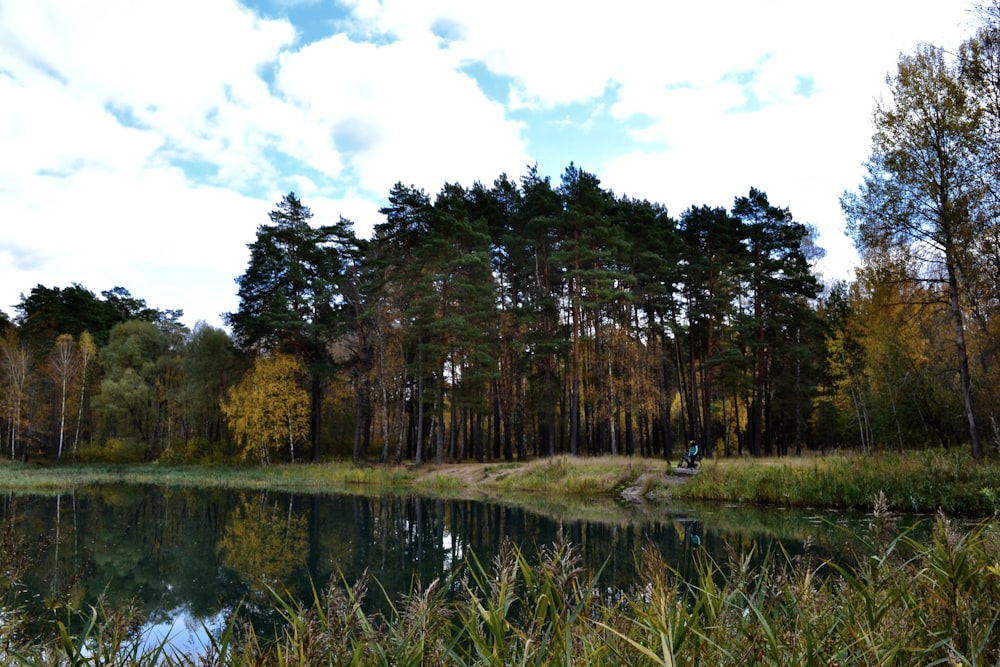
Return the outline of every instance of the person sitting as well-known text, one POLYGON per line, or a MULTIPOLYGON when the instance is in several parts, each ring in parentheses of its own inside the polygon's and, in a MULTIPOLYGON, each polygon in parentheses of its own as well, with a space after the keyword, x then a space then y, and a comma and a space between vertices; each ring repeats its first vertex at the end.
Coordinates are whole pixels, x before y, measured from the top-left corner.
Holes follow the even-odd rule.
POLYGON ((679 467, 684 467, 690 469, 697 469, 697 460, 699 449, 697 444, 694 440, 689 443, 689 448, 687 454, 683 455, 680 462, 679 467))

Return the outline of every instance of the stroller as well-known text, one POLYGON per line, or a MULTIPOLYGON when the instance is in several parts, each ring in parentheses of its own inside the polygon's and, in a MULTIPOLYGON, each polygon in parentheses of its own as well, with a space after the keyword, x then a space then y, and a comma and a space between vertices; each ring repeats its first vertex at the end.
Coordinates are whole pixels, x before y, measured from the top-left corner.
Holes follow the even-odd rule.
POLYGON ((698 465, 697 462, 699 450, 697 443, 691 440, 687 454, 683 455, 679 464, 678 467, 692 469, 697 469, 698 465))

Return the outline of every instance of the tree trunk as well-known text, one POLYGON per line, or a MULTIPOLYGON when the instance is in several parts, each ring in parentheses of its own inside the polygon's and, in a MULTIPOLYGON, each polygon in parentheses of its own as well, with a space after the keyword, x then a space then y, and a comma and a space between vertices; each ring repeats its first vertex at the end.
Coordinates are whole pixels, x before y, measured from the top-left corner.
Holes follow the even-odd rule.
POLYGON ((969 364, 964 334, 964 324, 963 317, 959 302, 956 270, 950 259, 947 264, 950 305, 956 333, 956 345, 962 391, 966 416, 968 421, 973 459, 979 461, 982 456, 982 451, 973 406, 969 364))
POLYGON ((313 462, 320 462, 320 449, 322 413, 322 380, 317 372, 312 372, 310 381, 311 389, 311 441, 313 453, 313 462))

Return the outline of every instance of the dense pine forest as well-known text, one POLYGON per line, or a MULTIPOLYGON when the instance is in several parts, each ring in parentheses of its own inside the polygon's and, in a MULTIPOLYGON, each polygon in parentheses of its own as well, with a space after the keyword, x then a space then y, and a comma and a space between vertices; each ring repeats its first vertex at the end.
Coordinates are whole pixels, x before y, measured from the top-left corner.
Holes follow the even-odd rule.
POLYGON ((556 184, 532 167, 516 179, 501 174, 492 184, 446 184, 435 194, 397 183, 370 240, 356 237, 350 220, 315 220, 306 202, 289 192, 259 226, 246 271, 235 280, 240 302, 225 331, 200 324, 190 331, 179 323, 182 311, 152 309, 122 286, 97 294, 83 286, 35 287, 22 297, 12 322, 0 313, 0 445, 5 458, 89 461, 268 462, 348 458, 389 462, 503 461, 542 456, 614 454, 674 458, 694 439, 708 456, 779 456, 852 447, 866 452, 963 445, 977 459, 996 449, 1000 303, 1000 9, 983 11, 977 31, 956 52, 925 45, 901 57, 886 98, 877 104, 867 177, 840 200, 861 260, 852 281, 823 284, 813 268, 820 255, 814 229, 758 189, 735 194, 731 208, 694 206, 673 217, 663 206, 614 194, 589 172, 570 163, 556 184))

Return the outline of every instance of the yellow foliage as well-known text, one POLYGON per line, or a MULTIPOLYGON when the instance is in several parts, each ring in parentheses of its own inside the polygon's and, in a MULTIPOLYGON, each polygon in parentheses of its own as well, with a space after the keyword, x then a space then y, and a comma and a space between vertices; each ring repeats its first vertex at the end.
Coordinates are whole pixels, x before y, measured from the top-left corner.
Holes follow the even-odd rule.
POLYGON ((281 590, 287 587, 296 569, 305 563, 308 545, 305 517, 296 515, 276 502, 268 502, 266 493, 262 492, 257 498, 247 498, 228 516, 222 537, 217 547, 226 565, 238 573, 242 579, 250 584, 256 593, 265 594, 268 589, 281 590))
POLYGON ((223 402, 222 409, 231 433, 239 444, 242 454, 247 460, 258 458, 261 463, 268 463, 271 451, 278 451, 287 446, 290 460, 295 460, 295 445, 305 441, 308 435, 310 408, 309 394, 303 387, 306 375, 303 365, 291 355, 275 354, 256 358, 253 369, 229 393, 227 401, 223 402))

